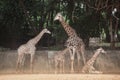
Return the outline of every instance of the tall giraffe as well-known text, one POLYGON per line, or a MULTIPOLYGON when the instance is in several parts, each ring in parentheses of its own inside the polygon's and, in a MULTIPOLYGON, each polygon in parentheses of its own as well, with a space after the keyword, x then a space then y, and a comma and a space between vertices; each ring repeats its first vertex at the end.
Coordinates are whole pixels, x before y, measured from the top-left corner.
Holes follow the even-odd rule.
POLYGON ((71 63, 71 72, 74 72, 74 67, 73 69, 74 65, 74 59, 75 53, 77 53, 78 65, 79 67, 80 63, 79 62, 80 58, 80 54, 79 53, 83 54, 82 55, 84 65, 86 61, 84 55, 85 50, 85 46, 84 43, 80 37, 78 37, 77 33, 75 31, 70 25, 66 23, 62 15, 60 14, 62 13, 59 13, 55 16, 54 21, 56 20, 60 20, 59 21, 62 25, 66 32, 69 38, 68 39, 65 44, 67 47, 72 46, 75 48, 71 49, 70 49, 71 63))
POLYGON ((55 54, 53 58, 55 63, 55 73, 57 73, 57 71, 58 65, 60 68, 60 73, 64 73, 64 65, 65 59, 65 55, 67 52, 68 50, 69 52, 69 49, 73 48, 71 47, 67 48, 64 48, 66 49, 59 51, 55 54))
POLYGON ((31 39, 25 44, 23 44, 19 47, 17 51, 18 51, 18 57, 17 62, 16 71, 19 67, 20 69, 24 64, 25 58, 25 54, 30 54, 30 58, 31 56, 30 61, 30 68, 32 72, 33 68, 33 62, 35 53, 36 47, 35 48, 36 45, 43 35, 45 33, 51 34, 51 32, 49 30, 45 29, 43 29, 38 35, 31 39))
POLYGON ((93 63, 94 65, 95 61, 100 53, 106 53, 106 50, 105 52, 103 48, 98 48, 100 49, 97 49, 91 59, 89 59, 85 65, 84 65, 82 69, 82 73, 103 73, 99 71, 96 71, 94 67, 93 68, 93 63))

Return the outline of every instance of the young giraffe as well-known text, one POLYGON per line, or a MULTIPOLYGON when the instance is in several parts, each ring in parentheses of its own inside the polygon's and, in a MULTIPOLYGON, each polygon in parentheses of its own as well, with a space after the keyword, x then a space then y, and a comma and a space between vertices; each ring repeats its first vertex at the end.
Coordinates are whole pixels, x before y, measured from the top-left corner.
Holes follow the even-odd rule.
POLYGON ((77 34, 74 29, 67 24, 64 19, 62 15, 60 14, 62 13, 58 13, 55 17, 54 20, 59 20, 65 30, 68 35, 69 38, 68 39, 65 44, 66 44, 67 47, 72 46, 75 48, 68 50, 70 51, 71 61, 71 72, 74 72, 74 68, 73 67, 74 63, 74 59, 75 53, 77 53, 78 65, 79 67, 80 63, 79 62, 80 58, 80 54, 79 53, 83 54, 82 55, 84 65, 86 61, 86 60, 84 56, 85 48, 84 41, 83 43, 82 39, 77 36, 77 34))
POLYGON ((30 54, 30 58, 31 56, 30 61, 30 68, 32 72, 33 68, 33 62, 36 48, 35 46, 41 38, 42 37, 44 33, 46 33, 50 34, 51 32, 49 30, 45 29, 43 29, 37 36, 29 40, 27 43, 20 46, 17 51, 18 51, 18 57, 17 62, 16 71, 19 67, 20 69, 24 64, 25 58, 25 54, 30 54))
POLYGON ((71 47, 67 48, 63 49, 65 50, 59 51, 55 54, 53 58, 54 58, 55 66, 55 73, 57 73, 57 68, 59 65, 60 69, 60 73, 64 73, 64 65, 65 59, 65 55, 67 52, 68 50, 69 52, 69 49, 73 48, 71 47))
POLYGON ((98 70, 97 72, 93 66, 94 63, 100 53, 105 53, 107 52, 103 50, 105 49, 100 48, 96 50, 96 51, 90 60, 89 59, 85 65, 84 65, 82 69, 82 73, 103 73, 99 71, 98 70))

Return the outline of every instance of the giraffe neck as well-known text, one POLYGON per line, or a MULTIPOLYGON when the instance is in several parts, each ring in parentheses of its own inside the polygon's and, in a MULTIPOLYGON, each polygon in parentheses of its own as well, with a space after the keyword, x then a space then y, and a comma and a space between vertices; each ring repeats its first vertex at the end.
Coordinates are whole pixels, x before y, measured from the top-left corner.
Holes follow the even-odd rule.
POLYGON ((101 52, 96 51, 92 58, 90 59, 88 64, 91 65, 93 65, 95 61, 100 53, 101 52))
POLYGON ((94 57, 92 57, 94 61, 95 61, 98 56, 100 53, 101 52, 97 52, 92 56, 94 57))
POLYGON ((75 31, 71 26, 70 28, 70 25, 65 22, 63 18, 62 19, 61 21, 60 21, 63 27, 68 35, 69 36, 73 36, 77 35, 75 31))
POLYGON ((36 36, 27 42, 27 44, 29 44, 36 45, 43 35, 44 33, 44 31, 41 32, 36 36))
POLYGON ((61 54, 63 55, 67 53, 66 52, 70 49, 69 48, 65 48, 62 52, 61 54))

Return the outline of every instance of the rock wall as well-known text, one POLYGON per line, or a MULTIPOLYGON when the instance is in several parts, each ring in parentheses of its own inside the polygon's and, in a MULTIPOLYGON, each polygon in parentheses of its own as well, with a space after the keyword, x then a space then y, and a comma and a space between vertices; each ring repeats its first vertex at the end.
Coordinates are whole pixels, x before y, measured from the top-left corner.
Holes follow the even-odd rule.
MULTIPOLYGON (((119 51, 111 50, 112 51, 108 50, 107 52, 107 56, 103 54, 100 54, 96 61, 94 65, 96 69, 104 72, 106 73, 110 72, 109 73, 113 72, 116 73, 120 73, 120 51, 118 50, 119 51)), ((36 51, 35 57, 34 70, 35 72, 39 72, 44 73, 49 72, 53 70, 54 70, 54 65, 49 63, 49 59, 53 57, 54 53, 58 52, 56 51, 36 51)), ((0 54, 0 73, 3 72, 7 72, 5 73, 15 71, 16 64, 17 58, 17 51, 13 51, 9 50, 10 51, 1 51, 0 54)), ((67 54, 66 57, 65 65, 65 69, 68 71, 70 71, 70 61, 69 54, 67 54)), ((29 66, 30 55, 26 55, 26 58, 24 68, 26 71, 29 70, 29 66)), ((86 50, 86 59, 89 60, 92 56, 94 51, 88 50, 86 50)), ((83 65, 82 61, 82 57, 81 59, 81 69, 83 65)), ((77 65, 75 61, 75 67, 75 69, 77 65)), ((74 57, 76 58, 76 56, 74 57)), ((78 60, 74 60, 76 61, 78 60)))

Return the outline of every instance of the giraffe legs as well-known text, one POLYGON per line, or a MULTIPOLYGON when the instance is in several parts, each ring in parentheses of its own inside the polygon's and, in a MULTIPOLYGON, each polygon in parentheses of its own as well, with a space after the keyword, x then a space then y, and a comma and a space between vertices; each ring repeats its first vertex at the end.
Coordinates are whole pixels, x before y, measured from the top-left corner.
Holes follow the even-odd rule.
POLYGON ((74 60, 72 58, 71 63, 71 73, 74 73, 74 60))
POLYGON ((58 61, 55 60, 55 74, 57 74, 57 71, 58 61))
MULTIPOLYGON (((20 54, 22 55, 18 55, 18 57, 16 66, 16 70, 17 72, 19 68, 20 71, 23 71, 23 68, 25 60, 25 54, 20 54)), ((30 69, 32 73, 33 71, 33 64, 34 58, 34 54, 31 54, 30 63, 30 69)))
POLYGON ((62 73, 64 73, 64 69, 65 63, 63 59, 62 66, 62 73))
POLYGON ((60 62, 60 73, 64 73, 64 60, 63 60, 61 61, 60 62))
POLYGON ((92 65, 89 70, 89 73, 93 73, 97 74, 102 73, 101 71, 97 71, 92 65))
POLYGON ((32 74, 33 70, 33 66, 35 53, 36 47, 32 47, 34 48, 30 49, 30 57, 31 55, 30 62, 30 71, 32 74))
POLYGON ((19 71, 23 71, 23 68, 25 60, 25 55, 23 53, 22 55, 18 55, 18 58, 16 66, 16 71, 21 70, 19 71))
POLYGON ((83 60, 84 66, 86 62, 84 51, 85 53, 85 49, 84 45, 82 46, 81 47, 81 52, 83 60))
POLYGON ((60 73, 64 73, 64 60, 60 61, 57 61, 56 59, 55 64, 55 74, 57 74, 58 70, 58 65, 59 67, 59 71, 60 73))
POLYGON ((17 60, 16 67, 16 71, 18 71, 20 63, 20 57, 19 55, 17 60))
POLYGON ((33 66, 34 58, 34 54, 31 54, 30 65, 30 69, 32 73, 33 71, 33 66))
POLYGON ((75 48, 71 48, 73 49, 69 49, 71 61, 71 73, 75 72, 74 71, 74 60, 75 52, 75 48))
POLYGON ((63 64, 62 66, 62 61, 60 61, 60 73, 62 73, 62 68, 63 64))
POLYGON ((76 51, 77 53, 77 60, 78 68, 77 66, 78 69, 78 73, 80 69, 80 54, 78 50, 76 51))

